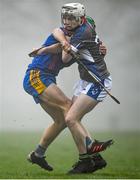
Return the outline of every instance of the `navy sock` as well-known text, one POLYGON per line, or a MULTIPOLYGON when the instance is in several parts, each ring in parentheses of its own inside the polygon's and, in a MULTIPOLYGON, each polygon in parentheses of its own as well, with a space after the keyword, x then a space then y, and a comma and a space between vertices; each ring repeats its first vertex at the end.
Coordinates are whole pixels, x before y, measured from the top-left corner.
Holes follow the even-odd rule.
POLYGON ((87 135, 86 140, 86 147, 87 149, 90 148, 93 142, 93 140, 89 137, 87 135))

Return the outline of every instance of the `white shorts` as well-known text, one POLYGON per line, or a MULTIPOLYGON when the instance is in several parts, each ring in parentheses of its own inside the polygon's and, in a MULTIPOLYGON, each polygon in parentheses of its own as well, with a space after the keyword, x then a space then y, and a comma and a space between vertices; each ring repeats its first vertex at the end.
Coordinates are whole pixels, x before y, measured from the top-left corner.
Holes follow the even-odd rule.
MULTIPOLYGON (((74 96, 78 96, 82 93, 87 95, 94 99, 94 100, 99 101, 103 101, 107 95, 107 93, 99 84, 95 82, 93 83, 82 80, 80 80, 75 84, 74 89, 74 96)), ((101 83, 105 86, 108 91, 110 91, 112 87, 112 80, 110 76, 109 77, 101 81, 101 83)))

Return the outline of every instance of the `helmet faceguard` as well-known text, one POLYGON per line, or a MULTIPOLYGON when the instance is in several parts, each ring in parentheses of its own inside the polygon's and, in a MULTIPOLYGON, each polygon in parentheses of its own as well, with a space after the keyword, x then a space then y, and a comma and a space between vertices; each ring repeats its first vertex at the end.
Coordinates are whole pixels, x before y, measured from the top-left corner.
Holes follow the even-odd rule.
POLYGON ((82 17, 86 16, 85 15, 85 9, 84 5, 83 5, 79 3, 70 3, 66 4, 62 6, 61 15, 62 20, 65 18, 67 18, 71 20, 75 19, 75 20, 80 22, 82 17))

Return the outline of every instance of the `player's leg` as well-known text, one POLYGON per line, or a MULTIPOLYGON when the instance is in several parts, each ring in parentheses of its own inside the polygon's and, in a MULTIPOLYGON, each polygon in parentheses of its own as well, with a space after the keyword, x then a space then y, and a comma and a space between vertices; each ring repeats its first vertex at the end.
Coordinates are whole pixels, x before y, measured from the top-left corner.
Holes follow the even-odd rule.
MULTIPOLYGON (((90 155, 95 164, 94 168, 94 172, 95 171, 99 169, 103 169, 102 168, 106 167, 107 163, 103 157, 98 153, 93 153, 91 154, 90 152, 90 155)), ((83 119, 80 119, 80 122, 81 126, 85 132, 87 137, 88 137, 86 143, 86 147, 90 146, 94 141, 91 136, 89 132, 83 125, 81 121, 83 119)), ((73 95, 72 100, 72 104, 76 101, 79 95, 77 94, 78 95, 73 95)))
MULTIPOLYGON (((82 121, 81 123, 82 117, 79 122, 80 126, 81 124, 81 129, 82 127, 84 131, 87 136, 87 138, 88 136, 90 140, 90 144, 92 142, 92 138, 88 130, 83 126, 82 121)), ((77 99, 79 95, 75 96, 77 95, 73 95, 72 100, 72 104, 74 104, 77 99)))
POLYGON ((87 95, 81 94, 74 103, 71 107, 67 114, 66 119, 66 123, 71 132, 71 133, 76 144, 79 152, 79 160, 77 164, 68 172, 71 174, 76 173, 80 173, 93 172, 95 168, 95 163, 87 152, 86 141, 87 133, 81 124, 80 120, 81 120, 83 116, 95 107, 97 103, 95 102, 89 97, 87 95))
POLYGON ((45 148, 47 148, 51 143, 59 134, 66 126, 64 118, 64 114, 61 108, 60 108, 56 106, 51 105, 47 105, 43 102, 40 103, 40 104, 43 109, 51 116, 54 122, 46 129, 45 130, 40 140, 40 143, 39 144, 43 146, 45 148))
MULTIPOLYGON (((83 88, 85 92, 81 91, 84 93, 82 94, 80 94, 75 102, 71 107, 66 117, 66 121, 67 125, 70 129, 73 135, 75 141, 77 145, 80 154, 81 153, 82 153, 87 152, 86 145, 86 136, 82 135, 80 131, 81 128, 78 129, 79 126, 78 121, 80 121, 83 116, 90 111, 97 105, 99 101, 96 99, 101 93, 102 91, 100 87, 92 86, 92 82, 91 84, 87 82, 87 84, 84 88, 83 83, 81 90, 83 88), (91 96, 94 94, 93 92, 96 92, 96 96, 97 96, 95 99, 95 95, 94 97, 91 96), (77 143, 80 141, 80 144, 77 143), (90 93, 92 92, 92 95, 90 93), (84 150, 86 151, 83 151, 84 150)), ((71 170, 70 173, 76 173, 80 171, 82 172, 85 171, 86 167, 86 162, 85 164, 84 162, 85 166, 83 164, 79 163, 76 167, 71 170), (81 164, 82 168, 80 166, 81 164)), ((98 142, 94 143, 94 147, 99 146, 98 151, 101 151, 105 149, 106 148, 101 148, 104 147, 104 143, 106 146, 106 142, 99 142, 97 143, 98 142)), ((86 154, 86 156, 89 155, 89 150, 88 153, 85 153, 84 155, 86 154)), ((103 97, 103 92, 102 95, 103 97)), ((85 82, 84 84, 86 84, 85 82)), ((85 133, 86 135, 86 132, 85 133)), ((94 169, 93 170, 94 172, 94 169)))
POLYGON ((79 151, 80 154, 83 154, 87 152, 87 150, 85 144, 86 137, 87 135, 87 131, 83 130, 83 126, 82 128, 81 125, 80 121, 84 115, 90 111, 96 106, 97 102, 96 101, 92 101, 94 100, 86 95, 82 94, 77 98, 77 99, 74 104, 73 104, 68 112, 65 121, 66 119, 66 123, 72 134, 79 151))
MULTIPOLYGON (((47 74, 39 70, 32 70, 28 72, 27 73, 24 79, 24 88, 26 92, 33 96, 37 104, 39 102, 46 111, 54 120, 55 121, 44 134, 42 140, 41 138, 41 143, 44 143, 44 150, 62 130, 64 127, 64 117, 71 105, 71 100, 65 96, 65 94, 56 86, 55 82, 55 78, 53 75, 47 74), (43 139, 46 138, 45 140, 43 139)), ((29 160, 32 158, 32 162, 35 163, 37 160, 37 164, 44 168, 44 169, 51 170, 53 169, 47 164, 45 160, 43 162, 43 157, 41 158, 35 159, 35 156, 31 157, 35 154, 34 153, 30 155, 29 160)), ((40 151, 40 149, 39 149, 35 151, 40 151)), ((43 146, 40 147, 43 149, 43 146)))
MULTIPOLYGON (((78 117, 76 118, 80 118, 76 121, 80 121, 83 116, 96 106, 99 102, 104 100, 104 99, 107 95, 107 94, 104 90, 99 84, 95 82, 96 83, 92 83, 82 80, 81 80, 77 82, 74 89, 74 96, 72 100, 74 102, 72 107, 74 107, 74 104, 77 103, 77 99, 78 101, 80 96, 81 105, 83 102, 83 108, 85 104, 85 107, 88 107, 83 110, 79 112, 82 114, 80 116, 82 117, 78 117), (85 98, 89 99, 93 105, 94 106, 86 104, 84 103, 87 102, 83 99, 81 98, 84 98, 80 95, 84 94, 86 95, 85 98)), ((98 152, 104 150, 110 141, 106 141, 108 142, 102 144, 98 143, 94 143, 94 146, 91 147, 92 149, 93 150, 88 152, 98 152), (97 147, 95 146, 96 144, 97 146, 97 147)), ((104 80, 102 82, 107 89, 110 90, 112 85, 110 76, 104 80)), ((90 136, 86 129, 83 126, 83 128, 88 135, 87 141, 90 140, 90 136)), ((78 111, 77 115, 79 113, 78 111)), ((75 113, 72 114, 75 115, 75 113)))
POLYGON ((57 85, 53 83, 54 84, 48 85, 50 86, 46 88, 39 96, 39 98, 42 102, 51 104, 60 108, 61 108, 65 116, 68 111, 70 107, 72 102, 71 101, 61 90, 57 85))
POLYGON ((28 159, 29 161, 38 165, 44 169, 47 170, 53 170, 53 169, 48 163, 45 159, 45 154, 48 147, 51 143, 59 134, 66 126, 65 124, 63 110, 58 107, 48 103, 48 104, 43 103, 45 102, 40 102, 41 105, 44 110, 51 116, 54 121, 48 128, 46 128, 40 140, 40 141, 35 150, 28 155, 28 159))

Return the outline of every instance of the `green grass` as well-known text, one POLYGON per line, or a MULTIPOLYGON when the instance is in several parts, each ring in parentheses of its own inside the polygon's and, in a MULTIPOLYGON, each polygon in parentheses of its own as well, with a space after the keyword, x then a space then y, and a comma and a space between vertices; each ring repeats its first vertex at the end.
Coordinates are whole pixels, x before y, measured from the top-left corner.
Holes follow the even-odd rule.
POLYGON ((96 138, 101 140, 106 139, 111 137, 115 140, 115 144, 104 152, 102 153, 103 157, 107 160, 108 164, 106 168, 97 171, 92 174, 76 175, 66 175, 66 172, 70 169, 72 165, 77 159, 77 151, 74 144, 72 139, 69 133, 67 134, 62 134, 52 145, 48 150, 47 157, 48 162, 54 167, 54 172, 49 172, 45 171, 38 167, 27 162, 26 157, 29 152, 34 149, 39 140, 41 133, 20 133, 14 132, 8 133, 4 132, 0 134, 0 179, 61 179, 109 179, 113 178, 117 179, 122 178, 136 179, 140 178, 140 145, 139 141, 140 133, 133 132, 129 133, 96 133, 95 136, 96 138))

